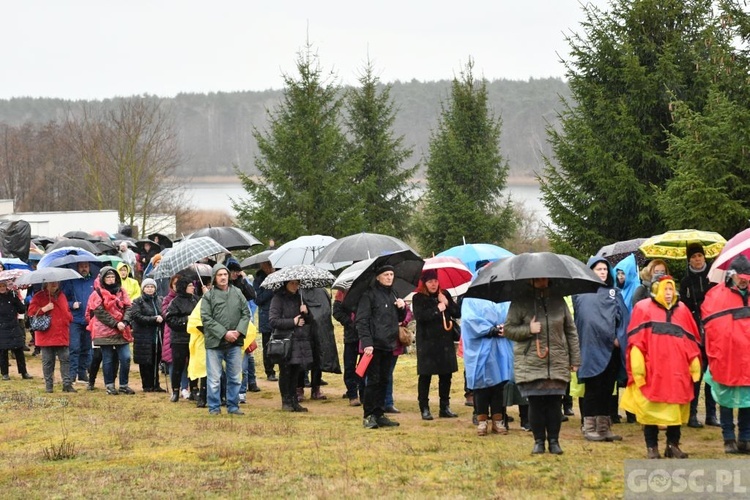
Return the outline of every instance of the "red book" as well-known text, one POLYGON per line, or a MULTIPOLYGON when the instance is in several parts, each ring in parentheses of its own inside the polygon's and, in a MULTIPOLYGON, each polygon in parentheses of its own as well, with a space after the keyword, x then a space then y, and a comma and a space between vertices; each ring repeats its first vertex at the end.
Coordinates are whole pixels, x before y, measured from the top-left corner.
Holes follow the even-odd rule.
POLYGON ((359 377, 363 378, 372 359, 372 354, 363 354, 356 368, 355 372, 359 377))

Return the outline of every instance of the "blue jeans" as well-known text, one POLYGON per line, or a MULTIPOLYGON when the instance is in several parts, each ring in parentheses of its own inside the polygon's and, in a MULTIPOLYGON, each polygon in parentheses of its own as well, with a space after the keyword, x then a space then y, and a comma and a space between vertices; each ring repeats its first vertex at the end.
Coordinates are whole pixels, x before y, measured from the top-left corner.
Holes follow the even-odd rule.
POLYGON ((227 389, 226 388, 227 410, 231 413, 239 410, 239 394, 242 370, 242 360, 243 350, 241 346, 231 346, 226 348, 206 349, 207 379, 207 400, 209 411, 219 412, 221 404, 221 389, 222 361, 226 365, 227 389))
POLYGON ((115 380, 115 374, 116 370, 114 360, 116 355, 119 362, 119 379, 120 387, 127 386, 129 382, 129 374, 131 358, 130 344, 121 344, 119 345, 105 345, 101 346, 104 381, 106 385, 114 384, 115 380))
POLYGON ((92 354, 92 341, 91 336, 85 325, 72 322, 69 327, 70 338, 69 347, 70 375, 71 383, 87 374, 87 370, 91 362, 92 354))
POLYGON ((390 374, 388 380, 386 388, 385 403, 385 407, 394 406, 393 387, 393 375, 398 358, 398 356, 392 355, 391 358, 390 374))
MULTIPOLYGON (((722 406, 720 406, 720 420, 722 431, 723 440, 735 440, 734 409, 722 406)), ((737 426, 739 430, 739 441, 743 441, 750 442, 750 408, 737 408, 738 418, 737 426)))
POLYGON ((244 395, 249 387, 257 383, 256 376, 254 353, 243 353, 242 370, 242 378, 239 393, 244 395))

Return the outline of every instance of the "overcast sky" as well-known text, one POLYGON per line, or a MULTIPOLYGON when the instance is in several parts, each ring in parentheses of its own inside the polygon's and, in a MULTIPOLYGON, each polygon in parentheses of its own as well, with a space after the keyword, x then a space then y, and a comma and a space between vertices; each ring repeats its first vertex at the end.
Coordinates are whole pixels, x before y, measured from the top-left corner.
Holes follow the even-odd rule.
MULTIPOLYGON (((353 84, 369 55, 382 82, 412 80, 429 81, 453 78, 471 56, 475 62, 475 75, 493 79, 521 79, 565 76, 558 56, 568 57, 564 34, 579 31, 583 15, 580 0, 490 0, 472 1, 382 0, 375 2, 331 0, 256 1, 140 0, 121 1, 83 0, 22 0, 3 3, 0 36, 0 99, 25 96, 76 99, 97 99, 146 93, 170 97, 178 93, 278 89, 283 88, 282 73, 294 74, 297 55, 309 38, 324 71, 333 71, 342 84, 353 84)), ((608 0, 582 0, 605 8, 608 0)))

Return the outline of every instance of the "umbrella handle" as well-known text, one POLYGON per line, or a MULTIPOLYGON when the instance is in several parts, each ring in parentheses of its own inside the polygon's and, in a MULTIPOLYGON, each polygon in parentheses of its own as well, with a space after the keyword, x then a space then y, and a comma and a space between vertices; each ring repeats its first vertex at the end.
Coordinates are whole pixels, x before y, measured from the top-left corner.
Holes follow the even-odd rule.
POLYGON ((447 320, 444 311, 442 313, 443 327, 445 331, 451 331, 453 327, 453 321, 451 320, 447 320))
POLYGON ((538 337, 536 339, 536 346, 537 356, 541 359, 543 359, 547 357, 549 353, 549 348, 547 347, 544 348, 544 353, 542 353, 540 341, 538 337))

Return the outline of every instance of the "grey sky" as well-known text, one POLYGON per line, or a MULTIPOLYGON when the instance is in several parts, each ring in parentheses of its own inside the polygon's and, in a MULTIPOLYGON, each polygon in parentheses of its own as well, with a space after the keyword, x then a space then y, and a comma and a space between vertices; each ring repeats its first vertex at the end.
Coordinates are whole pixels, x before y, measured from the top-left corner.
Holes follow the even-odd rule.
MULTIPOLYGON (((473 1, 381 0, 377 2, 292 0, 261 1, 133 0, 125 2, 94 0, 21 0, 2 4, 0 99, 25 96, 88 99, 147 93, 169 97, 178 93, 276 89, 283 88, 282 73, 294 74, 297 55, 309 37, 324 70, 333 70, 341 83, 354 83, 369 54, 382 81, 451 79, 472 56, 476 74, 490 79, 565 76, 558 54, 567 58, 568 50, 563 34, 579 30, 583 15, 579 0, 489 0, 473 1)), ((607 6, 606 0, 589 0, 597 6, 607 6)))

